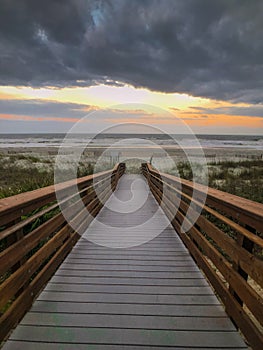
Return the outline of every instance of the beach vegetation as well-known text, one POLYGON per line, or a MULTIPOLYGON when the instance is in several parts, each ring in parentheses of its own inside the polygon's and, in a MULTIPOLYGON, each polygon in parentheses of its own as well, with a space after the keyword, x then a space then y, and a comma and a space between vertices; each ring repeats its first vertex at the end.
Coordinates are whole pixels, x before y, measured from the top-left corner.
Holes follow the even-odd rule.
MULTIPOLYGON (((263 194, 262 190, 263 184, 263 160, 259 159, 255 160, 232 161, 215 161, 207 163, 208 171, 208 186, 229 193, 255 201, 263 203, 263 194)), ((168 171, 169 173, 184 179, 192 181, 193 179, 197 182, 205 184, 202 179, 202 167, 204 172, 205 164, 191 165, 186 161, 184 162, 178 162, 176 166, 168 171)))
MULTIPOLYGON (((42 158, 32 155, 16 154, 5 156, 0 156, 0 198, 3 198, 15 195, 21 193, 34 190, 54 184, 54 159, 42 158)), ((92 174, 94 170, 94 164, 90 162, 81 162, 77 170, 77 176, 81 177, 92 174)), ((69 170, 66 168, 62 170, 66 173, 69 170)), ((68 174, 71 174, 70 170, 68 174)))

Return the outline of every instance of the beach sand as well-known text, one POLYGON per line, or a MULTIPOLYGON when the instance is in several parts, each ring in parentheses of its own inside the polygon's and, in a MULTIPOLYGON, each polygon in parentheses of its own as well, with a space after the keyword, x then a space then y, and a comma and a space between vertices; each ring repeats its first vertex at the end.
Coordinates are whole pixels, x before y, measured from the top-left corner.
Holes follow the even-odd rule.
MULTIPOLYGON (((122 158, 126 156, 131 157, 131 156, 138 157, 142 155, 145 156, 158 155, 167 153, 170 156, 181 156, 183 151, 174 146, 165 146, 153 148, 138 147, 134 146, 130 147, 111 147, 109 148, 105 146, 93 146, 86 149, 84 153, 87 157, 94 159, 107 152, 108 154, 116 152, 119 152, 122 158)), ((209 147, 203 148, 203 152, 208 159, 215 158, 217 160, 233 158, 237 158, 237 160, 245 159, 262 159, 263 154, 263 150, 241 147, 209 147)), ((55 158, 59 151, 59 147, 46 146, 48 147, 14 147, 0 148, 0 155, 4 156, 17 155, 21 154, 34 156, 55 158)), ((185 148, 186 152, 193 155, 200 156, 200 152, 199 149, 192 148, 185 148)), ((70 154, 70 149, 67 150, 70 154)))

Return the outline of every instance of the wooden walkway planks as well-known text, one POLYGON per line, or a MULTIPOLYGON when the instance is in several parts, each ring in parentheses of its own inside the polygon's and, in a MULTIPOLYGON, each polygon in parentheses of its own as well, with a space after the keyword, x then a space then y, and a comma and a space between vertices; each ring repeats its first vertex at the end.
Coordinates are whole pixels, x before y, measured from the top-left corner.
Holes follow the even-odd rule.
MULTIPOLYGON (((101 225, 96 221, 90 227, 88 236, 102 244, 109 244, 111 248, 94 244, 85 239, 80 240, 58 270, 4 346, 3 350, 28 349, 94 349, 98 350, 127 349, 131 350, 142 349, 238 349, 246 348, 245 344, 224 311, 223 308, 172 227, 168 226, 160 235, 146 243, 133 247, 117 249, 117 245, 130 245, 140 242, 142 234, 151 237, 154 230, 158 231, 168 220, 144 185, 139 182, 133 189, 135 200, 120 208, 121 204, 113 195, 110 199, 110 208, 103 208, 98 218, 103 224, 107 224, 107 230, 103 230, 101 225), (128 210, 146 199, 145 204, 133 213, 118 213, 118 209, 128 210), (143 224, 158 210, 155 220, 143 226, 144 231, 134 230, 134 225, 143 224), (122 228, 125 237, 120 238, 120 232, 116 228, 122 228)), ((125 200, 131 198, 130 186, 136 178, 132 175, 124 175, 121 179, 116 193, 118 198, 125 200)))

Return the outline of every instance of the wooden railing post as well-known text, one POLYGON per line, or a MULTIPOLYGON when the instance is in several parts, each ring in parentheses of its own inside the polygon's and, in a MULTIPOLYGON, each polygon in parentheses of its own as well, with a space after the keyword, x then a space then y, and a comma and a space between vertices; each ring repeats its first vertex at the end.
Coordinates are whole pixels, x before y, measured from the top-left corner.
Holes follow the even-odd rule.
POLYGON ((255 202, 214 189, 201 185, 164 173, 160 173, 147 164, 142 167, 149 171, 142 170, 153 194, 162 207, 180 237, 199 266, 204 272, 225 306, 227 313, 246 338, 253 350, 263 350, 263 296, 260 288, 263 288, 263 204, 255 202), (190 224, 187 233, 181 230, 182 223, 186 220, 190 224), (194 213, 196 220, 193 224, 185 215, 194 213), (205 194, 206 200, 204 204, 202 199, 205 194), (165 190, 161 191, 161 183, 165 190))
MULTIPOLYGON (((243 235, 239 233, 237 235, 236 241, 239 246, 243 248, 250 253, 252 253, 253 252, 254 244, 253 242, 243 235)), ((247 281, 248 279, 248 273, 242 269, 242 268, 239 263, 235 262, 233 262, 233 267, 239 274, 243 279, 247 281)), ((233 288, 233 287, 230 286, 229 289, 230 292, 235 298, 240 305, 243 306, 243 301, 238 295, 233 288)), ((246 228, 255 233, 257 231, 250 228, 246 225, 246 228)))
POLYGON ((1 224, 0 239, 1 243, 0 262, 0 342, 6 337, 8 333, 21 319, 45 284, 53 274, 90 223, 103 206, 103 204, 111 194, 111 185, 115 189, 119 178, 125 170, 125 164, 119 164, 114 169, 83 177, 76 180, 73 180, 6 198, 0 200, 0 216, 1 224), (24 235, 24 229, 31 226, 31 230, 24 235), (56 199, 58 193, 60 197, 59 203, 56 199))

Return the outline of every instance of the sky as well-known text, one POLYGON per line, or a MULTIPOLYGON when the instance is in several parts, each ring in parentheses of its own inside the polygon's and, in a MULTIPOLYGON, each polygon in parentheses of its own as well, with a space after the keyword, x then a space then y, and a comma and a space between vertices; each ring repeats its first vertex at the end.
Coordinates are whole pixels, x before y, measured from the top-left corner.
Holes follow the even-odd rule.
POLYGON ((0 133, 26 133, 67 132, 78 122, 83 124, 83 131, 92 133, 118 123, 134 123, 150 125, 166 131, 182 132, 182 123, 198 134, 263 134, 263 0, 73 0, 0 0, 0 133))

